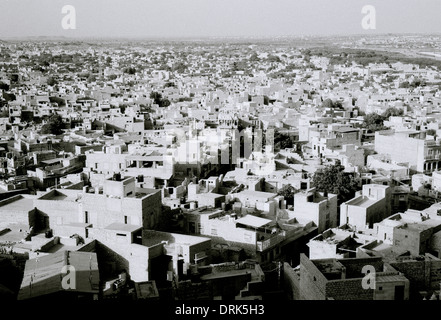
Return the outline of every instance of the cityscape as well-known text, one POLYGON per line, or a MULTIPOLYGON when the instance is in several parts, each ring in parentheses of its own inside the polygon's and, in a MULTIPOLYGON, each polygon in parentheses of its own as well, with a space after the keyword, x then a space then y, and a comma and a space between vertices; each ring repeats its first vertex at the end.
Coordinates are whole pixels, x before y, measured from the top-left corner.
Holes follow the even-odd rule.
MULTIPOLYGON (((0 37, 0 296, 3 301, 182 301, 401 300, 441 300, 441 34, 386 33, 358 34, 249 37, 229 36, 166 38, 68 37, 58 36, 0 37)), ((189 309, 187 314, 207 316, 209 309, 189 309)), ((177 314, 186 314, 185 305, 180 304, 177 314)))

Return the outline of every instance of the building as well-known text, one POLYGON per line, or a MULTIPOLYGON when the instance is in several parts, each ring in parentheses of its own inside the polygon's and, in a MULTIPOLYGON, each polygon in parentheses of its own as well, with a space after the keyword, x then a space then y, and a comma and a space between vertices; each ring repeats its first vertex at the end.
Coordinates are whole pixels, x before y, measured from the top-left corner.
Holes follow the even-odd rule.
POLYGON ((337 221, 338 217, 337 212, 337 196, 333 194, 327 194, 319 192, 314 188, 310 188, 310 189, 299 192, 294 195, 294 209, 293 213, 289 212, 289 215, 302 221, 312 221, 318 228, 318 234, 330 228, 337 227, 337 221))
POLYGON ((391 188, 388 186, 372 184, 363 185, 362 193, 347 202, 341 204, 340 209, 340 225, 347 224, 359 230, 370 228, 372 229, 374 223, 382 221, 391 214, 391 188))
POLYGON ((374 225, 377 235, 377 240, 388 244, 393 245, 392 250, 396 252, 408 251, 410 255, 417 256, 426 252, 435 251, 441 249, 437 244, 437 235, 441 228, 441 219, 433 218, 419 211, 409 209, 404 213, 398 213, 393 215, 374 225))
POLYGON ((311 237, 316 235, 317 229, 316 225, 310 220, 304 223, 300 223, 293 218, 286 220, 275 220, 257 216, 252 214, 240 214, 233 212, 226 212, 222 209, 206 208, 199 208, 184 213, 184 231, 193 234, 210 237, 218 243, 243 248, 247 257, 255 259, 260 263, 270 262, 280 258, 285 255, 293 254, 291 247, 299 247, 311 237))
POLYGON ((96 253, 85 252, 59 251, 60 252, 31 259, 26 262, 23 279, 17 299, 22 300, 37 299, 47 301, 57 300, 59 299, 65 301, 82 299, 93 300, 98 300, 100 277, 96 253))
POLYGON ((334 258, 338 259, 345 258, 355 258, 357 253, 357 248, 371 241, 376 240, 373 236, 355 232, 346 226, 341 226, 343 227, 329 229, 311 239, 307 245, 309 248, 309 258, 312 260, 317 259, 334 258))
POLYGON ((415 131, 405 131, 401 132, 385 131, 380 131, 375 133, 375 152, 382 154, 386 154, 390 156, 390 160, 396 163, 406 163, 411 170, 418 173, 428 174, 441 168, 441 144, 439 140, 426 140, 425 132, 415 131))
POLYGON ((311 260, 303 254, 301 254, 299 271, 300 277, 298 282, 293 282, 300 287, 296 290, 300 295, 300 300, 409 300, 409 280, 391 266, 383 262, 381 258, 359 258, 337 259, 327 259, 311 260), (373 283, 367 288, 363 283, 363 279, 366 274, 362 269, 366 266, 372 268, 375 275, 373 283))

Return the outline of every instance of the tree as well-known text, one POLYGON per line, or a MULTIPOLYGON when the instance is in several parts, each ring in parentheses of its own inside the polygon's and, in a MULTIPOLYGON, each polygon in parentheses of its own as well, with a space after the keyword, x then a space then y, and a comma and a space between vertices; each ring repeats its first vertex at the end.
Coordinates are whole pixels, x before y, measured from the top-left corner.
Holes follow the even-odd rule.
POLYGON ((136 73, 136 69, 132 67, 127 67, 129 68, 126 68, 122 71, 125 73, 133 75, 136 73))
POLYGON ((57 83, 57 82, 54 77, 48 77, 47 81, 47 85, 52 86, 56 85, 57 83))
POLYGON ((183 62, 178 62, 174 64, 173 65, 171 69, 173 72, 181 73, 184 73, 186 71, 187 67, 183 62))
POLYGON ((65 99, 64 99, 57 97, 53 96, 55 97, 49 97, 50 102, 53 103, 57 103, 58 106, 65 106, 66 104, 66 103, 65 99))
POLYGON ((91 73, 91 75, 90 73, 87 79, 88 83, 90 83, 96 81, 97 77, 96 75, 91 73))
POLYGON ((274 140, 275 146, 274 145, 275 150, 282 150, 288 148, 293 148, 295 145, 295 140, 294 136, 291 136, 287 134, 281 133, 278 131, 275 132, 274 140))
POLYGON ((9 93, 3 92, 3 98, 7 101, 5 102, 14 101, 16 100, 16 98, 15 94, 11 93, 9 93))
POLYGON ((322 104, 323 107, 326 108, 331 108, 333 107, 333 103, 331 99, 328 98, 324 100, 322 104))
POLYGON ((0 90, 10 91, 9 90, 9 85, 5 83, 1 82, 0 83, 0 90))
POLYGON ((313 177, 312 186, 316 188, 317 191, 325 192, 335 194, 337 195, 338 203, 342 203, 351 199, 355 196, 355 193, 358 189, 358 185, 352 173, 348 173, 344 172, 344 168, 339 161, 336 161, 336 164, 325 167, 316 171, 313 177))
POLYGON ((61 115, 55 114, 49 118, 48 122, 42 126, 41 133, 44 134, 51 134, 58 135, 62 133, 62 129, 64 126, 61 115))
POLYGON ((370 113, 364 116, 364 120, 362 126, 367 129, 374 132, 376 131, 388 129, 384 125, 384 117, 376 113, 370 113))
POLYGON ((164 99, 161 94, 162 93, 157 92, 153 91, 155 92, 151 92, 150 97, 150 99, 153 99, 155 104, 156 104, 160 107, 166 107, 170 105, 171 103, 168 99, 164 99))
POLYGON ((153 91, 153 92, 150 93, 150 99, 153 99, 155 104, 161 105, 162 98, 162 94, 158 92, 153 91))
POLYGON ((390 107, 386 109, 386 110, 382 115, 384 119, 389 119, 390 116, 402 116, 403 114, 403 110, 401 109, 396 108, 392 107, 390 107))
POLYGON ((409 82, 407 81, 403 81, 405 82, 400 83, 399 88, 409 88, 410 86, 409 82))
POLYGON ((300 190, 295 189, 291 184, 290 184, 283 186, 277 193, 277 195, 282 196, 283 196, 286 201, 287 205, 293 205, 294 203, 294 194, 295 194, 300 190))

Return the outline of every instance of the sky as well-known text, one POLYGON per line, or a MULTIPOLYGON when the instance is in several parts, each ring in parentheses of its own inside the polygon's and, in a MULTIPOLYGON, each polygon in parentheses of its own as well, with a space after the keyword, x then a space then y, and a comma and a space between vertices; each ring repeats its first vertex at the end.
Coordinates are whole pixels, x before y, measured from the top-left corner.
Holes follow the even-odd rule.
POLYGON ((379 34, 392 33, 441 33, 441 0, 0 0, 0 38, 40 36, 91 37, 128 37, 132 38, 181 37, 262 37, 316 35, 379 34), (371 5, 375 8, 376 18, 376 29, 364 30, 361 23, 364 16, 361 9, 366 5, 371 5), (62 20, 67 14, 61 13, 64 5, 72 5, 75 9, 75 29, 63 29, 62 20))

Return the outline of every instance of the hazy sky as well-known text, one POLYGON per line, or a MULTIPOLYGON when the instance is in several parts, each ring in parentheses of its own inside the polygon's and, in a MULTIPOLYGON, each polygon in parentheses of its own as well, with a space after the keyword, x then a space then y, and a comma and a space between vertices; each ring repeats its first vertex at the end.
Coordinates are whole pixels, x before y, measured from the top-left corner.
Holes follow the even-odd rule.
POLYGON ((0 38, 28 36, 63 36, 86 37, 90 36, 109 37, 165 37, 244 36, 313 35, 379 33, 441 33, 441 0, 154 0, 0 0, 0 38), (361 12, 363 5, 373 5, 376 10, 376 30, 364 30, 360 24, 363 16, 361 12), (63 30, 61 23, 63 16, 61 10, 64 5, 73 5, 76 10, 76 30, 63 30))

